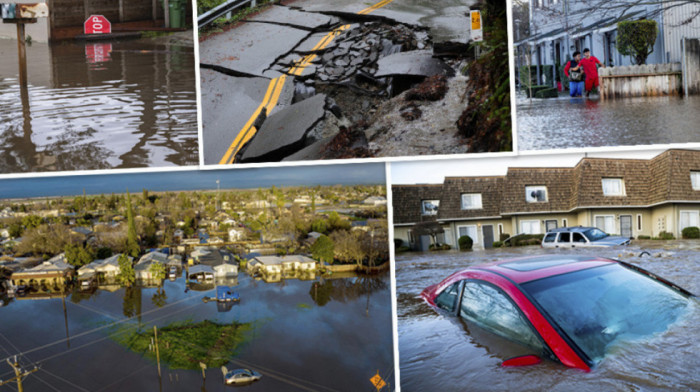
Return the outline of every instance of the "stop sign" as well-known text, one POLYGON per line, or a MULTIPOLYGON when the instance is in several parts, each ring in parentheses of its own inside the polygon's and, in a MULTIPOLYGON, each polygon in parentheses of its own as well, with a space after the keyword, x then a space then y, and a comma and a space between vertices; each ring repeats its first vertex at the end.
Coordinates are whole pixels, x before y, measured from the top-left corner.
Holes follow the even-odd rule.
POLYGON ((98 34, 111 33, 111 24, 104 16, 100 15, 91 15, 84 23, 84 30, 85 34, 98 34))

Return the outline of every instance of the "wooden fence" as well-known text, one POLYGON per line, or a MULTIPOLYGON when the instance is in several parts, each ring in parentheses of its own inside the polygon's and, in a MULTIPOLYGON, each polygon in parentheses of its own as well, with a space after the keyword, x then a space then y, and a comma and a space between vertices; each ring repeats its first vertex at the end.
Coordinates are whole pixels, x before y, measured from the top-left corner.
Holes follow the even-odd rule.
POLYGON ((681 95, 683 90, 681 63, 671 63, 669 64, 655 64, 614 67, 608 67, 599 69, 600 84, 600 93, 601 99, 622 98, 644 96, 656 96, 681 95))

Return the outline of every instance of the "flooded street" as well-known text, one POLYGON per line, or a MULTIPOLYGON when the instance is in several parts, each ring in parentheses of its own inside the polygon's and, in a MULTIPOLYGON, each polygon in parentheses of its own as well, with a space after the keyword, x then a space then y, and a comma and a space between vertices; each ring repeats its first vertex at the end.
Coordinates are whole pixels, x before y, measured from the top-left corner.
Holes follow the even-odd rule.
POLYGON ((623 391, 700 390, 700 378, 697 373, 700 363, 696 338, 700 333, 700 309, 696 300, 685 317, 676 322, 666 331, 646 340, 638 341, 610 352, 589 374, 546 360, 535 366, 500 368, 501 361, 513 356, 524 354, 508 342, 475 327, 470 328, 456 317, 443 316, 428 306, 418 295, 424 288, 440 281, 452 273, 470 266, 508 258, 547 253, 594 255, 624 260, 644 268, 665 278, 696 294, 700 292, 700 263, 698 259, 700 241, 684 240, 680 241, 636 241, 624 248, 594 249, 543 250, 539 247, 510 248, 468 252, 405 253, 397 255, 396 272, 399 345, 402 391, 455 390, 583 391, 588 390, 623 391), (642 251, 648 251, 652 256, 638 257, 642 251))
POLYGON ((167 36, 124 41, 62 42, 54 44, 35 43, 27 48, 28 86, 27 91, 21 91, 18 79, 17 43, 13 40, 0 40, 0 173, 38 171, 53 171, 188 165, 198 164, 196 97, 193 47, 177 40, 168 41, 167 36))
POLYGON ((561 97, 553 99, 526 99, 520 94, 517 105, 517 123, 519 150, 533 150, 584 147, 700 142, 700 133, 697 125, 700 121, 700 96, 691 96, 685 99, 676 97, 647 97, 607 100, 561 97))
MULTIPOLYGON (((7 379, 11 368, 4 363, 4 358, 19 351, 26 352, 21 361, 26 365, 41 363, 41 370, 27 378, 24 385, 27 391, 46 390, 46 382, 63 391, 120 391, 125 390, 160 391, 221 391, 230 389, 223 382, 220 367, 253 369, 263 374, 262 380, 244 388, 251 391, 293 391, 297 390, 352 391, 373 389, 369 379, 378 372, 394 387, 390 283, 388 273, 378 277, 316 278, 312 280, 285 280, 275 283, 265 283, 240 273, 234 290, 240 292, 241 302, 227 308, 215 303, 203 303, 202 296, 214 296, 213 285, 185 290, 185 278, 164 282, 163 288, 99 289, 93 294, 77 294, 45 300, 13 299, 0 308, 0 360, 0 379, 7 379), (158 326, 162 379, 158 378, 155 356, 149 349, 154 324, 158 326), (207 364, 206 381, 203 381, 199 361, 207 364)), ((5 385, 0 390, 13 390, 5 385)))

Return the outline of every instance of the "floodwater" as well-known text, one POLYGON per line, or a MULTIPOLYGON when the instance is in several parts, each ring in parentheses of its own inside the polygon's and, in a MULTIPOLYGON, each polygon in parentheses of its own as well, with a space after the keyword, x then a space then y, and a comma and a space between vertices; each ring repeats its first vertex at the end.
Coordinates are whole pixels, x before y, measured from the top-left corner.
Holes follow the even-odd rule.
POLYGON ((84 42, 63 42, 49 45, 37 43, 27 47, 28 88, 20 89, 16 40, 0 40, 0 173, 191 165, 198 164, 196 95, 193 47, 150 38, 142 38, 137 40, 84 42))
MULTIPOLYGON (((231 390, 224 385, 220 365, 225 363, 229 370, 236 368, 251 368, 263 374, 263 379, 245 388, 250 391, 343 391, 374 390, 370 380, 377 372, 394 387, 390 283, 388 273, 378 277, 316 278, 312 280, 285 280, 275 283, 264 283, 241 273, 234 289, 240 293, 241 301, 228 309, 219 309, 216 303, 204 303, 201 297, 214 295, 213 289, 185 291, 185 279, 166 280, 161 291, 155 288, 118 289, 112 292, 99 289, 93 294, 74 294, 67 297, 41 300, 13 299, 0 309, 0 379, 7 379, 11 370, 3 358, 19 351, 26 352, 21 362, 31 369, 35 363, 41 363, 41 369, 27 378, 24 384, 26 391, 48 390, 45 382, 62 391, 218 391, 231 390), (139 334, 146 337, 140 341, 148 346, 154 325, 158 326, 162 376, 159 380, 155 355, 148 350, 137 350, 139 334), (203 380, 199 362, 204 359, 190 360, 176 350, 203 356, 210 364, 203 380), (168 328, 181 329, 179 338, 168 338, 168 328)), ((0 391, 11 390, 5 385, 0 391)))
POLYGON ((592 371, 588 373, 546 360, 535 366, 503 368, 499 366, 504 359, 527 353, 514 344, 499 338, 475 327, 470 328, 457 318, 438 314, 418 296, 425 287, 440 281, 452 273, 472 265, 509 258, 547 253, 595 255, 625 260, 657 274, 696 294, 700 293, 700 265, 699 261, 700 241, 685 241, 661 242, 645 241, 622 248, 596 249, 543 250, 539 247, 510 248, 468 252, 408 253, 398 255, 396 265, 397 305, 401 386, 402 391, 490 391, 516 390, 521 391, 669 391, 700 390, 700 376, 697 371, 700 366, 697 338, 700 334, 700 308, 697 300, 692 304, 688 313, 663 333, 620 347, 609 353, 592 371), (652 256, 638 257, 646 249, 652 256))
POLYGON ((606 100, 563 97, 551 99, 527 99, 520 96, 517 103, 517 125, 519 149, 526 150, 535 150, 565 148, 678 143, 700 142, 700 132, 697 127, 700 122, 700 96, 692 96, 688 98, 670 97, 646 97, 606 100))

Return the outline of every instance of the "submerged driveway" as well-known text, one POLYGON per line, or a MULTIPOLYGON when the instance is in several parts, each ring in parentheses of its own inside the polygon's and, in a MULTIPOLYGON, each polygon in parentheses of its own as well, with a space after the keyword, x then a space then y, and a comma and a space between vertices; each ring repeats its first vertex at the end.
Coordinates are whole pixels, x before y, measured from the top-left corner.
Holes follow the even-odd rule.
POLYGON ((452 0, 428 3, 415 0, 384 0, 370 5, 364 1, 316 0, 302 0, 285 5, 275 5, 267 8, 227 32, 212 36, 200 43, 201 82, 204 164, 277 161, 303 150, 299 159, 313 159, 321 148, 315 144, 326 142, 338 134, 338 129, 348 125, 345 119, 358 109, 368 111, 369 107, 351 108, 336 104, 337 97, 318 90, 331 86, 347 86, 372 98, 382 93, 376 85, 390 92, 385 73, 375 77, 378 60, 400 51, 423 50, 428 52, 427 58, 419 58, 428 65, 418 78, 438 74, 453 74, 452 70, 437 59, 429 46, 450 47, 467 44, 469 40, 469 1, 452 0), (371 85, 371 89, 357 81, 359 77, 371 85), (313 79, 322 80, 322 88, 314 83, 313 79), (263 139, 250 148, 256 138, 263 139))

